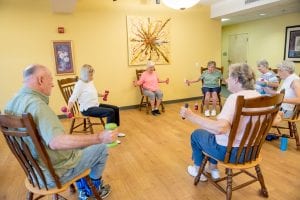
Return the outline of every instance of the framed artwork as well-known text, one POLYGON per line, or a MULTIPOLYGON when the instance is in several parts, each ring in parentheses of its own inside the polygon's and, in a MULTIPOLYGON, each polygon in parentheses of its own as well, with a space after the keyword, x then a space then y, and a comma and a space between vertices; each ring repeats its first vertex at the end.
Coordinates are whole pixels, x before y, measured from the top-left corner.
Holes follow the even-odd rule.
POLYGON ((73 62, 72 53, 72 48, 71 41, 53 41, 54 56, 55 60, 56 70, 56 75, 60 75, 73 74, 75 73, 73 62))
POLYGON ((128 49, 128 59, 129 65, 145 65, 148 60, 152 60, 157 64, 170 64, 170 23, 171 19, 169 18, 160 19, 149 17, 145 17, 127 16, 127 27, 128 49))
POLYGON ((286 27, 285 42, 284 59, 296 62, 300 62, 300 25, 295 25, 297 26, 292 26, 286 27))

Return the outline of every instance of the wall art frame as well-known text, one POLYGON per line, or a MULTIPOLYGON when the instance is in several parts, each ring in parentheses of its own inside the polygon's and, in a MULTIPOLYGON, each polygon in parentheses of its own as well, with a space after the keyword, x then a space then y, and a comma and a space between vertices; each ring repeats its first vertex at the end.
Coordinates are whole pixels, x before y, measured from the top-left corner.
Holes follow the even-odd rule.
POLYGON ((296 25, 294 26, 290 26, 286 27, 285 38, 284 59, 285 60, 289 60, 295 62, 300 62, 300 25, 296 25))
POLYGON ((60 40, 58 41, 53 41, 53 46, 54 54, 56 69, 56 75, 62 75, 75 74, 75 72, 73 60, 72 45, 72 41, 68 40, 60 40))

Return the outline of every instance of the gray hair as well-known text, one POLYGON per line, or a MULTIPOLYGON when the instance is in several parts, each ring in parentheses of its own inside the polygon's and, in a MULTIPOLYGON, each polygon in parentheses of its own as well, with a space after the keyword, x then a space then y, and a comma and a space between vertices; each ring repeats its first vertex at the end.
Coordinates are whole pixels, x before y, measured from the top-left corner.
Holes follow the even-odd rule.
POLYGON ((38 64, 32 64, 28 66, 23 70, 23 77, 24 81, 26 81, 39 70, 41 69, 45 69, 47 68, 43 66, 38 64))
POLYGON ((255 75, 252 69, 245 63, 236 63, 238 64, 233 64, 229 66, 230 70, 230 76, 234 78, 237 78, 239 83, 241 83, 243 89, 252 90, 254 89, 255 81, 255 75))
POLYGON ((257 66, 259 67, 263 66, 261 67, 264 67, 268 69, 269 68, 269 64, 267 60, 263 59, 258 61, 257 62, 257 66))
POLYGON ((295 65, 294 62, 286 60, 283 61, 279 64, 277 66, 278 69, 282 70, 287 71, 291 74, 294 73, 295 69, 295 65))
POLYGON ((81 67, 80 75, 80 79, 85 82, 89 82, 89 74, 90 72, 94 73, 94 71, 95 71, 91 65, 85 64, 81 67))
POLYGON ((207 67, 213 65, 214 65, 215 68, 216 66, 216 62, 214 61, 210 61, 207 63, 207 67))

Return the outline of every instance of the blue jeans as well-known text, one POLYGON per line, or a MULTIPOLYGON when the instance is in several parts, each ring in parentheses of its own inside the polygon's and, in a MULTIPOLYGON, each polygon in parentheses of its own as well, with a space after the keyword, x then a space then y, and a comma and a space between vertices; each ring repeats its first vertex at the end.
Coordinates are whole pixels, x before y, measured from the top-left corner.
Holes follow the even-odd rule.
MULTIPOLYGON (((225 156, 227 147, 225 146, 220 145, 216 143, 215 135, 205 130, 199 129, 198 129, 193 132, 191 136, 192 156, 193 161, 196 166, 200 166, 204 158, 204 154, 201 152, 203 151, 207 153, 213 157, 221 161, 224 161, 225 156)), ((238 151, 238 147, 233 147, 231 153, 230 159, 229 161, 230 163, 234 163, 236 159, 236 156, 238 151)), ((244 149, 241 154, 241 158, 239 161, 239 163, 243 162, 244 155, 245 151, 245 149, 244 149)), ((213 164, 217 164, 217 161, 209 157, 209 161, 213 164)))
POLYGON ((119 125, 120 127, 120 120, 119 111, 119 107, 113 105, 105 104, 100 104, 99 107, 91 107, 84 111, 82 111, 82 114, 86 116, 97 117, 107 117, 107 123, 116 123, 118 127, 119 125))
POLYGON ((70 180, 74 177, 80 174, 87 169, 91 169, 90 175, 89 176, 93 179, 99 179, 102 175, 108 155, 106 144, 96 144, 98 145, 94 145, 84 148, 83 150, 81 159, 75 168, 68 170, 65 174, 60 177, 60 182, 65 183, 70 180))

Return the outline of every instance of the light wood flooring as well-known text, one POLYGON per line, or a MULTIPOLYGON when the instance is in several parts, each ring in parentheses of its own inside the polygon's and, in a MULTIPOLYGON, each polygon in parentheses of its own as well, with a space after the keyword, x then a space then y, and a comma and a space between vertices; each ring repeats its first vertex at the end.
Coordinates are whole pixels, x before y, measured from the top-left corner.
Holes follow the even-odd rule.
MULTIPOLYGON (((181 119, 178 112, 183 103, 177 103, 175 104, 165 104, 166 112, 159 116, 147 115, 144 110, 140 111, 136 109, 121 111, 121 125, 120 130, 127 134, 125 138, 121 138, 122 144, 109 150, 109 158, 103 175, 105 182, 112 186, 112 192, 106 200, 201 200, 224 200, 226 196, 209 183, 199 183, 197 187, 193 185, 193 178, 188 175, 186 171, 187 166, 192 163, 191 157, 190 138, 191 132, 197 127, 189 122, 181 119)), ((300 151, 296 151, 294 140, 289 140, 288 150, 284 152, 280 151, 279 146, 279 141, 266 142, 262 150, 263 160, 261 167, 269 193, 269 200, 300 200, 300 151)), ((9 152, 2 136, 0 136, 0 199, 14 200, 25 199, 26 195, 26 190, 24 184, 24 175, 12 154, 9 152)), ((257 194, 261 185, 257 182, 245 188, 233 192, 233 199, 239 200, 248 199, 254 200, 265 199, 257 194)), ((77 195, 70 195, 67 190, 63 195, 72 200, 77 199, 77 195)), ((69 126, 68 120, 62 120, 67 130, 69 126)), ((244 180, 244 177, 236 179, 239 181, 244 180)), ((224 175, 224 169, 220 168, 222 174, 224 175)), ((49 197, 43 199, 52 199, 49 197)))

